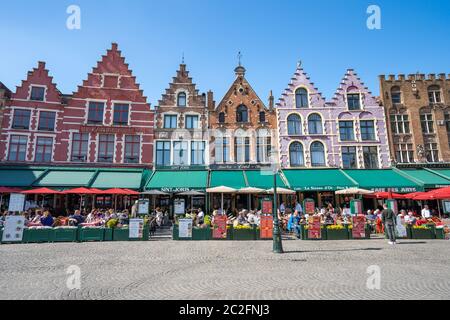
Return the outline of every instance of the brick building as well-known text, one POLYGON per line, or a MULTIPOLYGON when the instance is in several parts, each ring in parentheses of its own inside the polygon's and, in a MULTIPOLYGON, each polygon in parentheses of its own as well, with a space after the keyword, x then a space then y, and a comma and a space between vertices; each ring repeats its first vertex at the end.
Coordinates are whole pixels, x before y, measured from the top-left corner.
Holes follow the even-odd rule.
POLYGON ((279 130, 280 160, 283 168, 317 168, 336 167, 348 169, 371 169, 386 168, 390 166, 389 148, 388 148, 385 118, 383 109, 353 70, 348 70, 332 100, 326 101, 299 64, 291 81, 277 104, 278 124, 279 130))
POLYGON ((239 165, 267 165, 272 162, 271 158, 272 154, 277 152, 277 122, 276 113, 273 104, 272 94, 269 99, 269 107, 266 106, 253 89, 245 77, 245 68, 240 65, 235 70, 236 78, 230 88, 216 108, 213 104, 209 105, 210 113, 210 129, 211 138, 210 142, 211 154, 211 164, 215 167, 226 167, 230 164, 239 165))
POLYGON ((450 162, 450 75, 441 74, 437 75, 431 74, 426 77, 424 74, 411 74, 407 76, 401 75, 380 76, 380 93, 388 120, 389 134, 389 141, 392 157, 398 164, 413 163, 427 163, 450 162))
POLYGON ((1 130, 1 126, 3 118, 3 111, 7 100, 10 99, 11 95, 11 91, 1 82, 0 83, 0 132, 1 130))
POLYGON ((16 163, 59 164, 113 166, 150 166, 153 161, 153 122, 154 114, 128 66, 117 47, 114 43, 112 47, 97 65, 74 94, 70 96, 62 95, 53 82, 43 62, 39 62, 38 67, 29 73, 27 79, 19 86, 5 109, 0 147, 0 158, 4 161, 16 163))
MULTIPOLYGON (((169 85, 155 109, 156 115, 155 124, 155 165, 157 168, 180 167, 198 167, 207 166, 209 162, 209 149, 207 136, 208 126, 208 114, 206 96, 205 94, 200 94, 191 78, 184 62, 180 67, 172 81, 169 85)), ((208 95, 212 100, 212 92, 208 95)))

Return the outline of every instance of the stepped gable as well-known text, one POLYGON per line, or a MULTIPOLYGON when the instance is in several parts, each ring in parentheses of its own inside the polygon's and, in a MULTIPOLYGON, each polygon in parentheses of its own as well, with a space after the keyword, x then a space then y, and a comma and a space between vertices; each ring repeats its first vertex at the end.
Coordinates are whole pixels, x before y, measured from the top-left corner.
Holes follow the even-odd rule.
POLYGON ((87 79, 83 81, 82 85, 78 87, 78 91, 74 92, 73 98, 105 98, 106 94, 101 91, 109 91, 108 94, 113 100, 129 100, 140 103, 146 103, 147 99, 136 80, 136 78, 122 56, 117 44, 113 43, 111 48, 107 52, 88 75, 87 79))
POLYGON ((359 78, 356 72, 352 69, 348 69, 344 77, 341 82, 339 87, 336 91, 331 101, 326 103, 335 106, 346 106, 346 102, 345 98, 347 93, 362 93, 364 100, 364 104, 367 106, 379 106, 376 99, 365 85, 363 81, 359 78))
POLYGON ((295 90, 299 87, 303 87, 307 88, 310 96, 311 107, 325 107, 325 99, 315 86, 308 75, 304 70, 300 62, 299 64, 298 62, 296 70, 287 88, 285 89, 276 105, 279 108, 288 107, 296 107, 290 104, 295 103, 294 99, 287 99, 291 95, 295 95, 295 90))

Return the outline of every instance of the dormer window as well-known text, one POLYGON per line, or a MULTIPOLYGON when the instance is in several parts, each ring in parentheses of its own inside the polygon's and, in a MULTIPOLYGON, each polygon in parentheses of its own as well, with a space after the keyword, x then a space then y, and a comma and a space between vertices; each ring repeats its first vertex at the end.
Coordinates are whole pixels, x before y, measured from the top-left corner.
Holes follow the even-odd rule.
POLYGON ((440 87, 436 85, 433 85, 428 88, 429 103, 441 103, 441 98, 440 87))
POLYGON ((185 92, 180 92, 177 97, 177 106, 180 107, 186 107, 187 99, 186 99, 187 97, 185 92))
POLYGON ((33 86, 32 85, 31 90, 30 100, 37 101, 44 101, 45 89, 46 88, 42 87, 33 86))
POLYGON ((304 88, 300 88, 295 91, 296 102, 296 108, 308 108, 309 106, 308 91, 304 88))
POLYGON ((359 93, 351 93, 347 94, 347 99, 348 109, 351 110, 361 110, 360 95, 359 93))
POLYGON ((237 108, 236 117, 236 121, 239 123, 244 123, 248 122, 248 110, 246 106, 245 105, 241 105, 237 108))

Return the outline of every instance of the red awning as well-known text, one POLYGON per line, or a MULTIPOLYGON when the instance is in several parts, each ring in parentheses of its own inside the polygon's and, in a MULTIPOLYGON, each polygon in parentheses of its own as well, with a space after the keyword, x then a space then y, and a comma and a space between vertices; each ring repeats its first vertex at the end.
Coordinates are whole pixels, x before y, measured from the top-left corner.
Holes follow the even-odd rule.
POLYGON ((57 191, 47 188, 38 188, 38 189, 23 191, 20 193, 25 194, 36 194, 40 195, 49 194, 61 194, 61 192, 57 191))
POLYGON ((103 192, 103 191, 96 189, 90 189, 82 187, 81 188, 77 188, 64 191, 63 194, 79 194, 83 195, 94 194, 102 194, 103 192))
POLYGON ((427 194, 426 192, 413 192, 415 193, 411 193, 403 195, 403 198, 406 199, 414 199, 414 201, 416 197, 421 196, 427 194))
POLYGON ((375 192, 377 193, 370 195, 365 196, 369 198, 384 199, 404 199, 404 195, 390 192, 375 192))
POLYGON ((415 197, 414 200, 441 200, 450 199, 450 187, 446 187, 446 188, 437 189, 415 197))
POLYGON ((20 193, 24 190, 16 188, 0 187, 0 194, 5 194, 16 193, 20 193))

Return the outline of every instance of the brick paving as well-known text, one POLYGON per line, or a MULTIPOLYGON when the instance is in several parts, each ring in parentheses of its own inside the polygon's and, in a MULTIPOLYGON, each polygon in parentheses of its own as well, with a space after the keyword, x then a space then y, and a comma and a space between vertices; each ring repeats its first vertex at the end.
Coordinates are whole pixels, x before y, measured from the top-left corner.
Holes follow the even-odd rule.
POLYGON ((391 247, 383 240, 364 241, 342 241, 320 242, 284 241, 285 255, 275 255, 271 253, 272 241, 248 242, 185 242, 163 241, 11 245, 0 245, 0 299, 193 299, 197 300, 220 299, 448 299, 450 295, 450 249, 448 241, 421 241, 405 240, 395 247, 391 247), (67 276, 66 271, 71 264, 81 267, 82 278, 80 290, 69 290, 66 285, 67 276), (366 288, 367 268, 372 265, 378 265, 381 269, 381 290, 370 290, 366 288))

